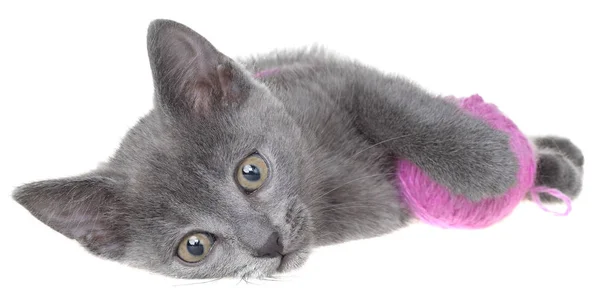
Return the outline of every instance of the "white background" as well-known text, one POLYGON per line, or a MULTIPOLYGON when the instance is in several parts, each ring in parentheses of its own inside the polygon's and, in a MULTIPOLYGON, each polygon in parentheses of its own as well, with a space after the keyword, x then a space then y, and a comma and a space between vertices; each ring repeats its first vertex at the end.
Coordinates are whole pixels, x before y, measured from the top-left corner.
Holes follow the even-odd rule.
POLYGON ((68 298, 111 297, 167 298, 280 297, 316 298, 317 294, 339 298, 362 296, 401 298, 600 298, 597 285, 600 278, 598 162, 598 85, 600 81, 600 10, 590 2, 565 1, 561 3, 540 2, 452 3, 420 1, 416 4, 386 4, 368 0, 357 5, 346 2, 334 4, 276 1, 269 3, 255 0, 238 3, 215 1, 183 3, 165 0, 163 4, 98 1, 96 5, 81 1, 71 3, 3 1, 0 7, 0 127, 2 131, 0 194, 0 298, 39 296, 68 298), (585 188, 569 217, 554 217, 530 203, 523 203, 507 220, 489 229, 477 231, 442 230, 420 224, 380 238, 352 242, 316 250, 305 267, 274 282, 254 281, 252 285, 234 280, 188 285, 190 281, 174 280, 96 258, 71 241, 38 222, 9 197, 13 188, 21 183, 76 174, 90 170, 113 153, 125 133, 152 106, 152 87, 145 40, 147 24, 155 18, 168 18, 184 23, 209 39, 219 50, 233 57, 316 43, 384 70, 404 75, 439 94, 462 96, 478 93, 497 105, 529 135, 555 134, 571 138, 586 154, 585 188))

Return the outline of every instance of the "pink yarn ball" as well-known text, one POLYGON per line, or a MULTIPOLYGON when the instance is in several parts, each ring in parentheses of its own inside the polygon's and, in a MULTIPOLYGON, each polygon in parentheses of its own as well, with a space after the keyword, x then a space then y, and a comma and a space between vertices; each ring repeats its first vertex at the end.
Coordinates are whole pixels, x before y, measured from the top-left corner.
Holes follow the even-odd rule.
POLYGON ((496 223, 509 215, 534 185, 536 162, 534 151, 529 141, 511 120, 504 116, 495 105, 486 103, 479 95, 474 95, 456 102, 466 112, 476 117, 485 120, 491 127, 509 134, 511 149, 517 158, 520 167, 515 185, 503 195, 474 202, 462 196, 454 195, 445 187, 432 180, 427 174, 411 162, 406 160, 398 161, 397 176, 401 190, 405 200, 416 217, 430 224, 446 228, 484 228, 496 223))

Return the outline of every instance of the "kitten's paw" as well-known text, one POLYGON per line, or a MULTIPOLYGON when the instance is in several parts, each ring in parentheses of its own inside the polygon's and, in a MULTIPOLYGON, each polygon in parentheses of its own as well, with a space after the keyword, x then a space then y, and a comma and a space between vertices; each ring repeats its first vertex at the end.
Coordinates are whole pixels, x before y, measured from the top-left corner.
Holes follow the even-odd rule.
POLYGON ((536 138, 534 141, 535 145, 540 149, 551 149, 557 151, 561 153, 572 161, 575 166, 580 167, 584 166, 584 157, 582 151, 568 139, 566 138, 551 136, 546 137, 536 138))
MULTIPOLYGON (((581 192, 583 169, 583 155, 580 149, 567 139, 554 137, 547 137, 545 138, 539 138, 534 141, 538 149, 536 185, 546 186, 557 189, 572 198, 577 196, 581 192)), ((559 200, 547 194, 541 194, 541 199, 547 202, 558 202, 559 200)))
POLYGON ((515 184, 518 171, 518 163, 512 152, 508 148, 499 150, 495 149, 487 151, 473 152, 477 159, 472 159, 474 162, 467 162, 468 167, 465 167, 454 173, 455 177, 455 181, 450 184, 455 193, 460 194, 474 201, 478 201, 482 199, 501 195, 505 193, 515 184))
POLYGON ((445 154, 432 159, 433 163, 426 165, 425 171, 430 175, 432 179, 445 186, 454 194, 463 196, 473 201, 478 201, 486 198, 503 195, 515 184, 519 166, 517 159, 511 150, 507 136, 497 132, 487 132, 481 139, 486 139, 486 142, 472 142, 465 145, 461 144, 460 147, 446 146, 445 154))

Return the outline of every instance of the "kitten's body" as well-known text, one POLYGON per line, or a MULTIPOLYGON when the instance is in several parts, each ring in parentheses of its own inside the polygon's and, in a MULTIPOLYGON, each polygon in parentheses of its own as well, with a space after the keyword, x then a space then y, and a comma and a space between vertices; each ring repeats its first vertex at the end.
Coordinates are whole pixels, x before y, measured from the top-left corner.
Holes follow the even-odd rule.
MULTIPOLYGON (((265 70, 274 70, 273 74, 258 77, 283 104, 286 110, 301 129, 315 172, 319 179, 315 187, 319 192, 316 198, 312 199, 310 205, 314 212, 313 222, 319 233, 315 235, 314 243, 321 245, 374 236, 392 231, 406 224, 410 216, 399 196, 394 180, 397 158, 381 144, 377 145, 357 127, 345 104, 350 101, 354 93, 362 91, 360 86, 354 82, 358 76, 373 77, 372 71, 350 61, 342 61, 319 47, 307 50, 279 52, 242 61, 249 71, 257 74, 265 70)), ((369 81, 358 79, 363 82, 369 81)))
MULTIPOLYGON (((380 235, 397 229, 408 223, 411 217, 400 196, 394 180, 395 163, 398 158, 410 159, 447 187, 474 200, 503 193, 513 184, 517 165, 508 148, 507 137, 478 120, 468 117, 452 104, 399 77, 384 74, 355 62, 337 58, 319 49, 274 53, 234 63, 197 34, 182 25, 167 21, 156 21, 149 30, 149 51, 156 89, 156 107, 131 130, 112 159, 96 171, 76 178, 39 182, 23 186, 15 192, 15 198, 48 225, 81 243, 94 253, 135 266, 178 277, 263 276, 297 267, 305 260, 311 247, 380 235), (240 191, 233 177, 241 159, 256 151, 271 165, 269 180, 258 191, 248 194, 240 191), (182 264, 173 253, 185 233, 199 230, 214 233, 218 237, 210 253, 202 262, 192 265, 182 264), (263 71, 269 71, 268 75, 253 77, 263 71)), ((565 139, 546 138, 535 141, 540 148, 538 181, 574 196, 580 191, 582 158, 578 149, 565 139)))

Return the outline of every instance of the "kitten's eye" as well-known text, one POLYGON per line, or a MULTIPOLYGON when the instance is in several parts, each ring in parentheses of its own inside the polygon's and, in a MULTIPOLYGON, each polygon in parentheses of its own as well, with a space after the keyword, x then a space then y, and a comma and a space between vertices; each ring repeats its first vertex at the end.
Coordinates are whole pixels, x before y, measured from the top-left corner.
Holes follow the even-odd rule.
POLYGON ((177 255, 184 261, 191 263, 195 263, 200 261, 205 258, 208 254, 213 244, 215 239, 212 235, 205 233, 196 233, 187 236, 179 243, 177 255))
POLYGON ((246 192, 250 192, 254 191, 258 189, 263 185, 267 178, 269 173, 268 167, 264 159, 258 154, 253 154, 244 159, 240 164, 238 168, 236 178, 238 183, 246 192))

